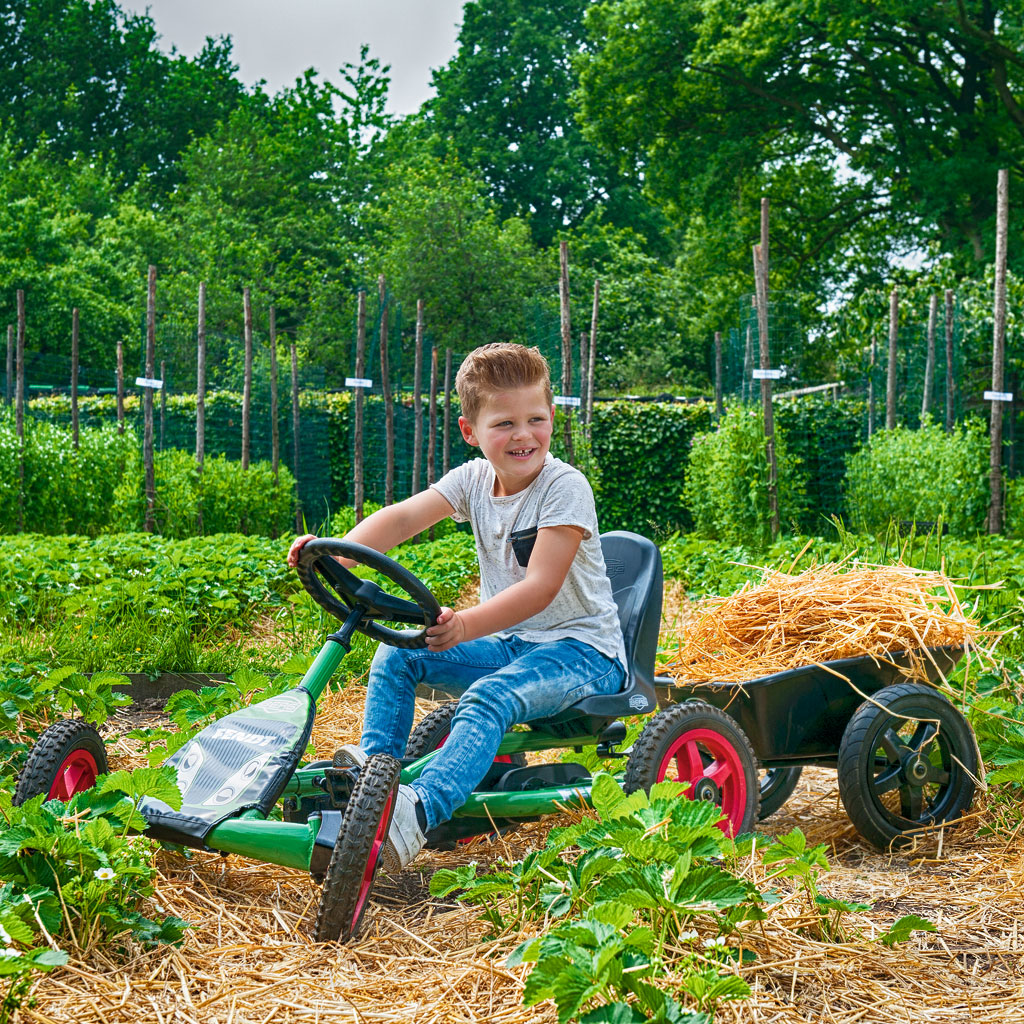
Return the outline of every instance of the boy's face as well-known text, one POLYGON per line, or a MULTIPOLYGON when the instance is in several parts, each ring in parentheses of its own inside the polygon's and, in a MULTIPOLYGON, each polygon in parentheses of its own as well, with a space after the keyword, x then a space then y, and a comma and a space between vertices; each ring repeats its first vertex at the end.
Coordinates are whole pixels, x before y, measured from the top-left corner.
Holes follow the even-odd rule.
POLYGON ((459 417, 459 425, 466 443, 479 447, 494 469, 497 477, 497 491, 499 495, 516 493, 530 484, 540 472, 550 446, 554 409, 547 401, 545 386, 539 384, 498 393, 487 397, 472 423, 464 417, 459 417))

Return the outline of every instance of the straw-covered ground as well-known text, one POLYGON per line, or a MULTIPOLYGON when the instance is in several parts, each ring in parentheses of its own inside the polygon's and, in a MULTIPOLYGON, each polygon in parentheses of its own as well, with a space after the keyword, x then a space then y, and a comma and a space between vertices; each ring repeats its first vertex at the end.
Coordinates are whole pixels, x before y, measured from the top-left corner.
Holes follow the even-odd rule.
MULTIPOLYGON (((553 1004, 524 1009, 520 993, 529 967, 507 968, 503 960, 522 935, 488 939, 474 909, 430 897, 426 885, 433 870, 464 860, 520 857, 543 843, 554 818, 531 824, 495 843, 480 841, 454 854, 427 851, 401 876, 380 878, 358 942, 345 946, 310 941, 319 893, 305 873, 213 855, 158 854, 161 879, 154 908, 183 917, 194 925, 179 948, 92 951, 38 982, 35 1008, 21 1010, 21 1020, 39 1022, 200 1022, 204 1024, 271 1024, 352 1021, 358 1024, 464 1022, 555 1022, 553 1004)), ((1017 812, 981 795, 965 825, 921 838, 916 849, 896 855, 881 855, 858 838, 840 805, 834 772, 809 769, 792 799, 760 829, 776 834, 800 827, 812 843, 825 843, 832 869, 818 880, 825 895, 873 905, 870 911, 845 915, 843 942, 823 942, 811 937, 805 894, 787 882, 770 883, 784 894, 749 943, 757 958, 741 969, 753 991, 751 999, 722 1005, 715 1019, 725 1022, 834 1022, 840 1024, 926 1021, 938 1024, 1019 1024, 1024 1006, 1024 828, 1017 812), (907 913, 935 923, 935 933, 916 933, 905 943, 889 948, 876 938, 907 913)), ((357 684, 323 698, 314 737, 319 757, 358 737, 364 690, 357 684)), ((665 628, 675 630, 695 617, 676 590, 666 593, 665 628)), ((137 759, 128 740, 118 739, 112 757, 125 765, 137 759)), ((755 882, 764 881, 766 870, 755 858, 742 869, 755 882)), ((108 724, 114 736, 128 731, 124 718, 108 724)))

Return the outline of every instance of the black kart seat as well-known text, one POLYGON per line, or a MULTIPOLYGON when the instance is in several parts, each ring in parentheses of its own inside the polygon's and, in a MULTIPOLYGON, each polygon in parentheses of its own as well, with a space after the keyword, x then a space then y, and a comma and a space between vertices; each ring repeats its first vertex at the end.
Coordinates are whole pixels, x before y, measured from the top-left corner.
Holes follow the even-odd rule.
POLYGON ((651 712, 658 706, 654 685, 654 674, 662 607, 663 579, 660 551, 652 541, 640 535, 624 531, 613 531, 601 536, 602 549, 624 640, 628 672, 625 688, 618 693, 585 698, 555 716, 530 723, 534 729, 579 718, 612 719, 651 712))

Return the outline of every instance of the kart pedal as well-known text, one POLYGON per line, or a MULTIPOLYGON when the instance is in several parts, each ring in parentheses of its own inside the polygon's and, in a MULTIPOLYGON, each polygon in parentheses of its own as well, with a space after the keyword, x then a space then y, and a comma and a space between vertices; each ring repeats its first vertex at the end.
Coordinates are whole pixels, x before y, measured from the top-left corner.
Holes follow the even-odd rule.
POLYGON ((358 768, 348 768, 326 767, 321 778, 317 778, 316 783, 327 795, 333 808, 343 810, 346 806, 358 776, 358 768))
POLYGON ((617 752, 615 748, 625 740, 627 733, 625 724, 618 720, 611 723, 601 734, 595 751, 598 756, 604 758, 626 758, 629 754, 617 752))

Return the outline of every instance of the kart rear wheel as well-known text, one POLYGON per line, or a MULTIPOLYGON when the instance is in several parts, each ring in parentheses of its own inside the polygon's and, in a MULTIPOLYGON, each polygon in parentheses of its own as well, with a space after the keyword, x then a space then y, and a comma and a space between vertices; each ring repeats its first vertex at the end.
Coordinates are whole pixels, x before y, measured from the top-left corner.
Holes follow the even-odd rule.
MULTIPOLYGON (((497 824, 499 834, 506 834, 516 823, 513 819, 497 819, 493 822, 487 818, 457 817, 441 824, 427 833, 426 848, 450 851, 456 849, 460 843, 467 843, 479 836, 494 833, 497 824)), ((411 732, 406 747, 406 757, 418 758, 444 745, 450 733, 453 720, 458 709, 458 701, 449 701, 429 712, 411 732)), ((525 754, 518 752, 511 754, 497 756, 492 767, 478 786, 477 790, 489 790, 510 769, 524 767, 527 763, 525 754)))
POLYGON ((730 837, 751 831, 757 819, 759 800, 757 761, 749 741, 739 725, 727 714, 704 702, 694 700, 675 705, 657 713, 647 724, 632 747, 627 764, 624 785, 626 793, 641 789, 649 793, 654 783, 669 779, 690 782, 688 797, 716 802, 725 816, 718 826, 730 837))
POLYGON ((884 687, 855 711, 843 734, 838 757, 838 783, 842 802, 857 831, 869 842, 882 850, 904 846, 912 840, 906 833, 931 825, 955 820, 971 807, 980 770, 976 743, 967 721, 940 692, 924 684, 904 683, 884 687))
POLYGON ((73 795, 91 789, 99 775, 105 774, 108 768, 105 745, 97 729, 82 719, 69 719, 56 722, 43 731, 32 748, 20 774, 12 803, 18 805, 41 793, 46 794, 47 799, 57 799, 67 802, 73 795))
POLYGON ((372 756, 361 769, 348 801, 326 873, 314 931, 315 941, 346 941, 355 936, 360 926, 379 865, 381 853, 392 818, 399 784, 400 763, 385 753, 372 756))
POLYGON ((762 769, 759 779, 760 805, 758 820, 763 821, 781 808, 792 794, 799 782, 802 772, 801 766, 762 769))

